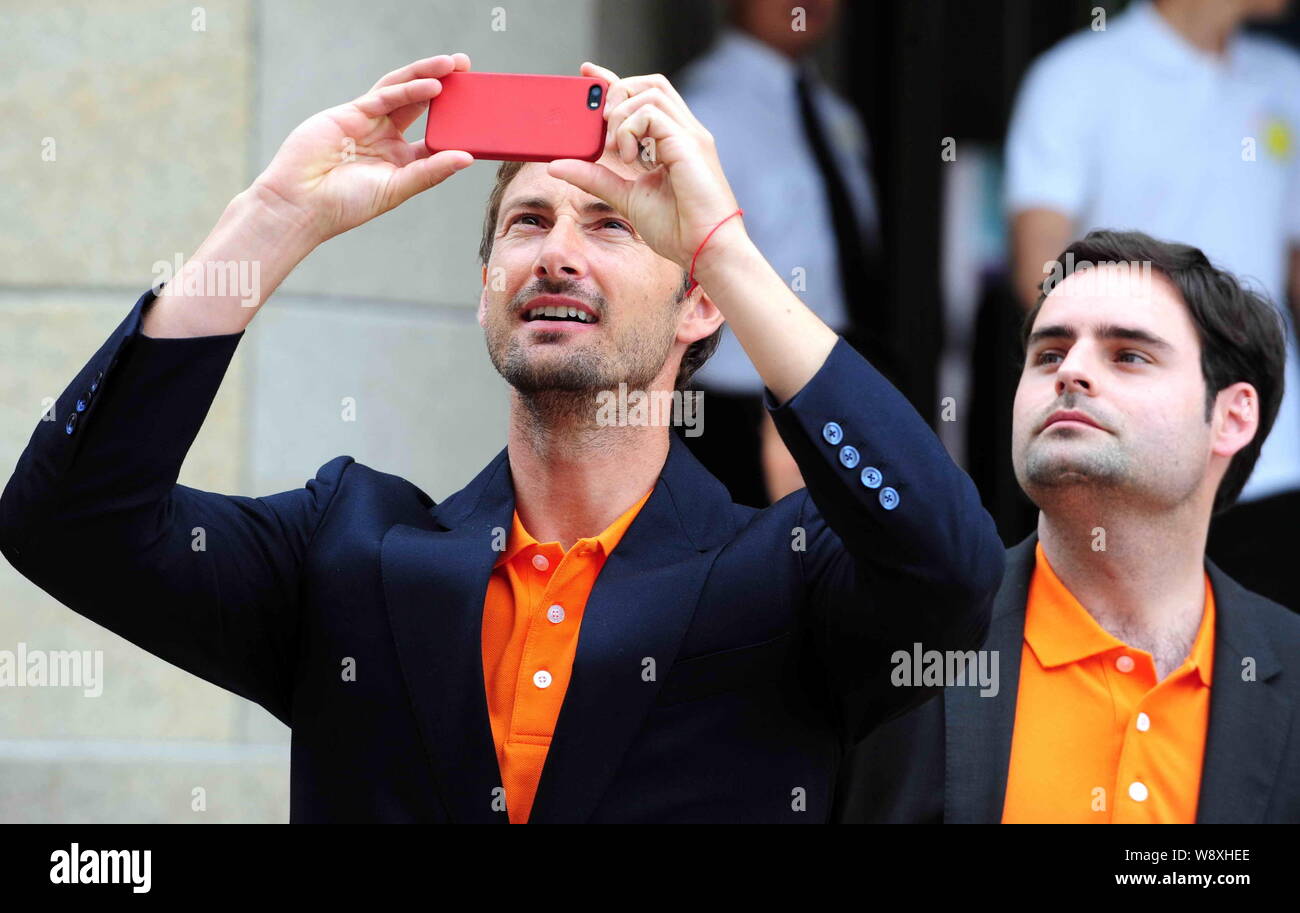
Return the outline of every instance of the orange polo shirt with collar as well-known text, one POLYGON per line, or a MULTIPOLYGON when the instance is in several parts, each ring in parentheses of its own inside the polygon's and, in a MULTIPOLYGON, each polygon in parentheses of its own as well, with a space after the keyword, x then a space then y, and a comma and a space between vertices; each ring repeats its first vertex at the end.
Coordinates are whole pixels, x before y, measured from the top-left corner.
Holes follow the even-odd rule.
POLYGON ((539 543, 523 526, 516 510, 505 550, 493 566, 483 612, 481 647, 488 709, 510 823, 527 823, 545 760, 569 682, 576 653, 579 631, 589 594, 605 562, 652 493, 653 487, 597 537, 579 539, 566 553, 558 542, 539 543))
POLYGON ((1207 573, 1204 612, 1193 646, 1183 664, 1158 683, 1151 653, 1129 647, 1102 628, 1055 575, 1039 542, 1028 596, 1017 703, 1002 823, 1195 823, 1209 715, 1216 606, 1207 573))

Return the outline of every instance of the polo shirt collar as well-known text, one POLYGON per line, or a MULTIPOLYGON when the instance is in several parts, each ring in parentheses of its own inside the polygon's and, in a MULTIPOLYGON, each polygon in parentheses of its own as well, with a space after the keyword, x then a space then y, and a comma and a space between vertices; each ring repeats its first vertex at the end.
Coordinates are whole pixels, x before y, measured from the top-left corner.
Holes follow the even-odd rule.
POLYGON ((516 509, 512 515, 512 525, 507 538, 507 548, 498 558, 493 565, 494 569, 513 560, 518 555, 526 549, 540 544, 532 535, 527 532, 520 519, 516 509))
MULTIPOLYGON (((1043 668, 1062 666, 1117 649, 1133 649, 1100 626, 1055 574, 1046 558, 1040 540, 1035 547, 1035 566, 1030 584, 1027 604, 1036 609, 1026 613, 1024 637, 1043 668)), ((1212 590, 1207 576, 1205 606, 1196 638, 1188 658, 1193 664, 1202 683, 1209 687, 1212 674, 1215 609, 1212 590)))
POLYGON ((1236 31, 1227 38, 1223 56, 1210 53, 1187 41, 1160 13, 1151 0, 1141 0, 1132 6, 1127 14, 1128 25, 1136 31, 1143 54, 1175 69, 1221 74, 1235 70, 1240 62, 1238 36, 1236 31))
MULTIPOLYGON (((641 498, 597 536, 578 539, 570 550, 582 554, 598 550, 603 558, 607 558, 622 537, 653 491, 653 486, 641 498)), ((558 549, 559 542, 541 544, 524 527, 516 509, 513 513, 511 530, 508 537, 506 549, 493 565, 494 569, 512 560, 522 552, 534 546, 553 545, 558 549)))
POLYGON ((1025 639, 1045 669, 1077 662, 1089 657, 1128 646, 1100 626, 1059 579, 1050 565, 1040 542, 1035 545, 1035 564, 1028 595, 1028 605, 1033 609, 1027 612, 1024 633, 1025 639))
POLYGON ((1212 680, 1214 644, 1216 625, 1216 607, 1212 586, 1207 573, 1206 578, 1206 599, 1202 620, 1190 656, 1203 685, 1209 687, 1212 680))

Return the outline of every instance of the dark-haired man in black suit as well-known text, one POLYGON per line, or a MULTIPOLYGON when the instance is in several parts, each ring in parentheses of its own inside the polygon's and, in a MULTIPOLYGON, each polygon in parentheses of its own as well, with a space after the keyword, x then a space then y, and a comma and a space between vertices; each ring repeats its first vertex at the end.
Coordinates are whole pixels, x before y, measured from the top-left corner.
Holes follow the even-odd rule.
POLYGON ((857 749, 842 820, 885 822, 1300 822, 1300 618, 1235 583, 1204 556, 1210 515, 1231 505, 1253 467, 1282 395, 1284 337, 1276 311, 1191 247, 1160 242, 1138 233, 1094 232, 1064 251, 1024 327, 1025 359, 1014 407, 1013 457, 1019 484, 1041 509, 1037 532, 1011 550, 985 650, 999 659, 994 687, 945 679, 943 695, 877 729, 857 749))

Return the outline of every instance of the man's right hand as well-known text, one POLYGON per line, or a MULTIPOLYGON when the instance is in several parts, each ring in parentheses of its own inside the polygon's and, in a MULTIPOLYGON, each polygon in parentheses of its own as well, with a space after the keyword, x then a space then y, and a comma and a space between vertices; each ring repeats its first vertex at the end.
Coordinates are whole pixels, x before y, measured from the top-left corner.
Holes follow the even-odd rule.
POLYGON ((473 162, 467 151, 443 151, 431 156, 421 140, 408 143, 402 135, 441 90, 440 78, 456 70, 469 70, 471 61, 464 53, 426 58, 391 72, 355 101, 326 110, 301 123, 287 138, 269 165, 249 187, 234 197, 206 239, 176 277, 170 277, 144 314, 140 332, 149 337, 174 338, 240 333, 288 274, 321 242, 379 216, 473 162), (234 265, 242 275, 257 266, 255 288, 249 291, 206 282, 209 275, 223 275, 234 265))
POLYGON ((293 130, 249 191, 258 199, 302 223, 320 242, 369 221, 474 162, 469 152, 445 150, 431 156, 422 138, 408 143, 402 135, 443 88, 439 77, 470 69, 470 58, 462 53, 421 59, 384 76, 368 92, 353 101, 319 112, 293 130))

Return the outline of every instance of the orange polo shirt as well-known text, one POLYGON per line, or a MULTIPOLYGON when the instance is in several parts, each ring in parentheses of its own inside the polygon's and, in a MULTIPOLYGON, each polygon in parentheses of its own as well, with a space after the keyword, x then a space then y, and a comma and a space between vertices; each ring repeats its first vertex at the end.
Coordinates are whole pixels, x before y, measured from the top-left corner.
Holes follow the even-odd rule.
POLYGON ((510 823, 527 822, 571 674, 584 610, 591 590, 604 563, 651 494, 653 487, 597 537, 579 539, 566 553, 558 542, 538 543, 523 526, 516 510, 505 551, 496 562, 489 582, 483 615, 481 643, 487 703, 510 823))
POLYGON ((1157 684, 1153 658, 1150 653, 1129 647, 1102 628, 1064 586, 1047 561, 1040 542, 1028 595, 1018 696, 1002 823, 1195 823, 1208 722, 1213 659, 1215 606, 1211 584, 1206 574, 1204 613, 1194 644, 1183 664, 1157 684))

